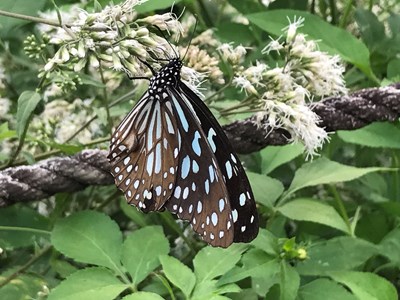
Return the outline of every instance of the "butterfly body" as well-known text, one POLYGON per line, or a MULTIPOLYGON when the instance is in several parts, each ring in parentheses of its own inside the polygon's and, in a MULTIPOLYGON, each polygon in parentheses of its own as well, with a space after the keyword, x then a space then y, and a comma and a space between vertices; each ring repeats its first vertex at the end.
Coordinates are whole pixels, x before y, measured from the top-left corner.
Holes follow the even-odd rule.
POLYGON ((181 81, 180 74, 182 63, 179 59, 173 59, 151 78, 148 90, 116 129, 111 140, 109 159, 112 166, 112 174, 119 189, 123 191, 128 202, 134 205, 144 212, 161 210, 165 208, 174 213, 181 219, 189 221, 196 232, 200 234, 205 241, 214 246, 228 247, 232 242, 249 242, 258 234, 258 217, 252 192, 245 172, 237 156, 219 124, 203 102, 192 90, 181 81))

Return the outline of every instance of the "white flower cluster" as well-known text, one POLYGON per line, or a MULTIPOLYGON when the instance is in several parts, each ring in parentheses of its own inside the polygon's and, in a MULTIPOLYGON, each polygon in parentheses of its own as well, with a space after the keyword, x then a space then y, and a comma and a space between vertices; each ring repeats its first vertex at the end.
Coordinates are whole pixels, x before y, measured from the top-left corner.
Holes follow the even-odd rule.
POLYGON ((330 56, 326 53, 319 51, 315 41, 306 40, 306 36, 297 32, 297 28, 301 26, 304 20, 300 18, 286 28, 285 42, 280 42, 280 38, 272 41, 264 48, 263 53, 268 53, 272 51, 276 51, 285 56, 283 66, 270 68, 265 64, 259 62, 254 66, 241 70, 233 82, 248 94, 253 95, 255 99, 255 105, 261 110, 257 115, 257 121, 271 128, 284 128, 290 132, 294 142, 302 142, 305 146, 307 154, 311 156, 316 155, 317 149, 322 147, 324 141, 328 139, 328 135, 323 128, 318 127, 319 118, 306 103, 315 97, 321 98, 325 96, 346 93, 345 84, 342 75, 345 69, 341 64, 338 56, 330 56))
POLYGON ((121 4, 105 7, 101 12, 91 13, 81 10, 73 17, 67 16, 68 22, 55 30, 48 27, 41 27, 49 37, 49 43, 58 45, 58 49, 54 56, 48 60, 41 75, 50 77, 50 73, 60 65, 67 66, 69 62, 75 72, 79 71, 89 63, 93 67, 97 67, 101 64, 109 66, 116 70, 122 70, 134 77, 149 71, 141 61, 149 61, 152 54, 156 57, 164 57, 170 55, 172 49, 166 40, 149 31, 146 27, 151 24, 163 30, 179 34, 182 32, 182 27, 173 12, 160 15, 155 15, 138 20, 134 7, 148 0, 127 0, 121 4))

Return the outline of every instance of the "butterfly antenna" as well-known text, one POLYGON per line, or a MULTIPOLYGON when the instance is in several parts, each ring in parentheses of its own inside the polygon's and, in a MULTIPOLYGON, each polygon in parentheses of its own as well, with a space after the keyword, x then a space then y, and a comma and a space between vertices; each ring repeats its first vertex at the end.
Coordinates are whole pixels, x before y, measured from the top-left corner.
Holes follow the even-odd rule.
POLYGON ((153 25, 160 33, 164 39, 165 39, 169 46, 172 50, 176 57, 177 58, 179 57, 177 53, 172 45, 169 41, 164 33, 157 25, 153 25))
POLYGON ((190 38, 189 43, 187 47, 186 51, 182 59, 182 61, 184 60, 186 56, 191 45, 192 41, 193 40, 196 29, 197 29, 198 21, 197 17, 196 16, 196 20, 194 28, 190 38))

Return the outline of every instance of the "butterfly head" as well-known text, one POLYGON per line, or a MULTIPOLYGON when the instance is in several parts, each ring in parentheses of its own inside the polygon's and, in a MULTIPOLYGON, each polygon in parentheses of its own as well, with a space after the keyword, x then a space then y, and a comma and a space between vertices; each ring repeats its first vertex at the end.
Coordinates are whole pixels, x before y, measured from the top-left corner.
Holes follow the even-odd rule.
POLYGON ((150 94, 157 93, 164 91, 168 87, 176 87, 180 81, 180 72, 183 65, 182 61, 178 58, 174 58, 169 61, 166 65, 162 67, 158 73, 150 79, 150 83, 149 92, 150 94))

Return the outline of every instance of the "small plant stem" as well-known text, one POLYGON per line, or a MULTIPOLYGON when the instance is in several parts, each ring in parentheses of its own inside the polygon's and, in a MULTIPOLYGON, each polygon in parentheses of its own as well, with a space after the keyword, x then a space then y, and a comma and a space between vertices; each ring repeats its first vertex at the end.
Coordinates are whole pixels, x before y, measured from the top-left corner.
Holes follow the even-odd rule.
POLYGON ((161 213, 160 215, 162 219, 166 222, 168 226, 182 238, 188 246, 190 248, 191 252, 195 254, 196 252, 192 244, 191 243, 183 233, 175 222, 175 221, 171 215, 172 214, 166 213, 161 213))
POLYGON ((344 28, 345 28, 348 22, 348 19, 350 15, 351 9, 352 11, 353 1, 355 0, 348 0, 345 7, 343 15, 339 23, 339 27, 344 28))
POLYGON ((167 289, 171 298, 171 300, 175 300, 176 299, 171 286, 166 278, 160 274, 153 272, 153 273, 162 283, 167 289))
POLYGON ((10 231, 17 231, 30 232, 35 233, 46 234, 50 235, 51 233, 50 231, 33 228, 26 227, 22 227, 6 226, 0 226, 0 232, 1 230, 10 231))
POLYGON ((212 99, 217 96, 219 95, 225 90, 231 86, 232 82, 232 78, 231 78, 228 83, 221 88, 213 94, 204 100, 205 103, 210 103, 211 99, 212 99))
MULTIPOLYGON (((112 123, 110 115, 109 107, 108 102, 108 96, 106 87, 104 87, 103 90, 103 96, 104 106, 106 110, 107 121, 108 127, 109 132, 111 133, 112 127, 112 123)), ((106 81, 104 77, 103 71, 100 58, 99 60, 98 58, 99 64, 99 70, 101 79, 104 86, 106 85, 106 81)))
POLYGON ((48 25, 58 27, 62 27, 58 21, 54 21, 36 17, 26 15, 15 13, 0 10, 0 15, 15 18, 20 19, 37 23, 47 24, 48 25))
POLYGON ((392 166, 395 170, 393 174, 393 199, 395 199, 395 201, 400 201, 399 185, 400 185, 399 171, 400 165, 399 160, 397 156, 395 151, 392 151, 392 157, 393 161, 392 166))
MULTIPOLYGON (((89 126, 92 122, 98 118, 98 117, 99 116, 95 115, 90 119, 82 126, 69 137, 65 142, 66 143, 67 143, 77 136, 79 133, 89 126)), ((108 106, 110 108, 129 98, 134 95, 135 92, 133 91, 130 92, 124 95, 117 99, 108 106)))
POLYGON ((334 198, 339 210, 339 213, 345 222, 348 228, 349 232, 350 234, 351 232, 351 225, 349 219, 349 217, 346 210, 342 199, 335 186, 333 185, 329 185, 329 188, 334 197, 334 198))
POLYGON ((338 23, 337 20, 337 12, 336 1, 332 0, 329 0, 330 10, 332 19, 331 23, 335 25, 338 23))
POLYGON ((5 278, 1 283, 0 281, 0 288, 4 286, 14 279, 18 277, 19 275, 25 271, 50 250, 52 249, 52 246, 50 245, 44 248, 30 259, 27 263, 19 268, 11 274, 5 278))

